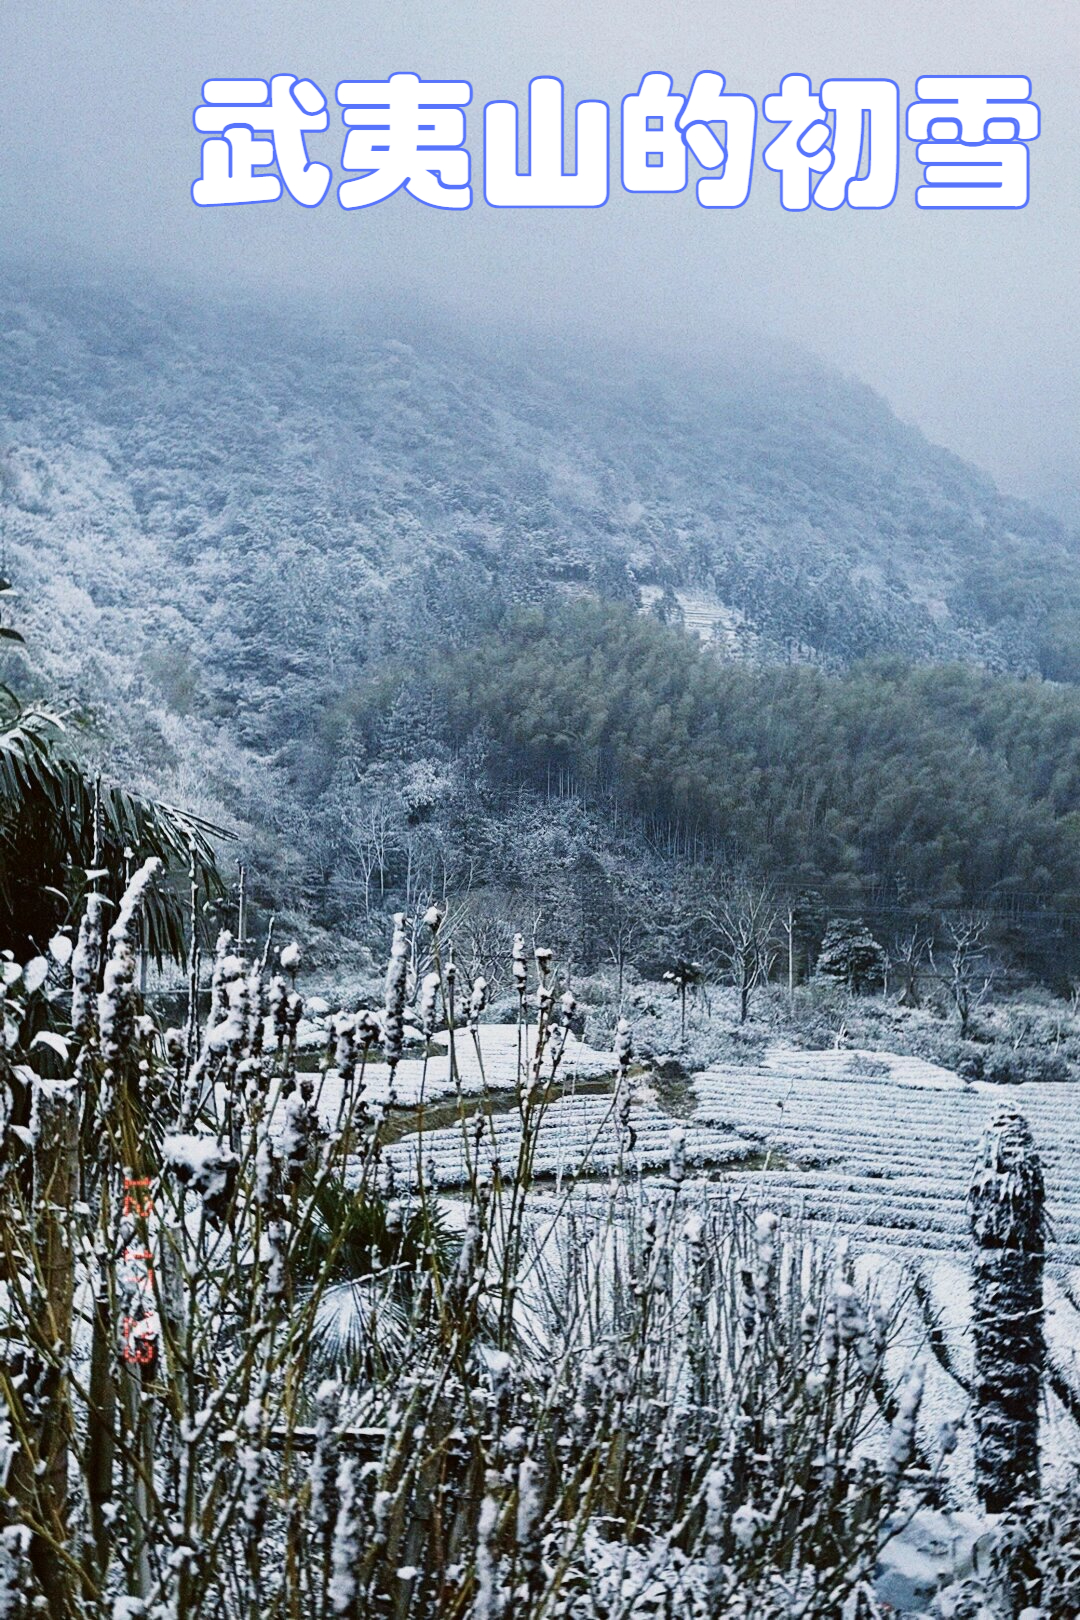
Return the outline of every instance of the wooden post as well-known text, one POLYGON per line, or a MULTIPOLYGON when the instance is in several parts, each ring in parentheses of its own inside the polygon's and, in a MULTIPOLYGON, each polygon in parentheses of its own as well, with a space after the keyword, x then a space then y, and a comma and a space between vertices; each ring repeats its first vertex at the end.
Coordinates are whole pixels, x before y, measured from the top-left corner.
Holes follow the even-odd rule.
POLYGON ((246 909, 246 868, 243 863, 239 863, 238 902, 238 921, 237 942, 240 955, 244 954, 245 941, 246 909))
POLYGON ((787 911, 786 928, 788 951, 788 985, 789 1009, 794 1010, 794 928, 795 916, 793 907, 789 904, 787 911))

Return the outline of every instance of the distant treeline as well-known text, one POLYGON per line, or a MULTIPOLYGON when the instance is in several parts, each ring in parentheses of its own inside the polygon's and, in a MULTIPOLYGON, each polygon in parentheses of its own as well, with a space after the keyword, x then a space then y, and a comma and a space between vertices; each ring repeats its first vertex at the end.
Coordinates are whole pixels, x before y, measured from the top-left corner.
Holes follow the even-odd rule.
POLYGON ((609 603, 582 601, 516 613, 500 631, 439 659, 422 680, 434 688, 428 714, 444 714, 447 740, 459 747, 482 729, 489 768, 497 776, 541 786, 559 772, 586 790, 614 794, 631 813, 701 830, 708 840, 731 844, 756 866, 834 892, 918 897, 929 904, 1080 912, 1080 692, 1071 687, 994 675, 961 665, 911 665, 896 658, 861 664, 842 676, 804 667, 755 668, 722 661, 682 632, 609 603))

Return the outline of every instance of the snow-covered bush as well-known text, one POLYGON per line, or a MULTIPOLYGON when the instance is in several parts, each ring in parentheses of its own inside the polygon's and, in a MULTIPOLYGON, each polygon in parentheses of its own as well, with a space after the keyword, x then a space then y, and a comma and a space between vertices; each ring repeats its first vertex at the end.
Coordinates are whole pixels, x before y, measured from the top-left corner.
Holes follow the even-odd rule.
POLYGON ((983 1056, 981 1077, 998 1084, 1017 1084, 1031 1082, 1061 1083, 1072 1079, 1069 1063, 1062 1053, 1040 1047, 1008 1047, 996 1044, 986 1050, 983 1056))
POLYGON ((1080 1478, 1076 1474, 1070 1481, 1051 1490, 1021 1514, 1006 1516, 999 1534, 999 1547, 995 1561, 1014 1610, 1027 1603, 1040 1620, 1051 1620, 1076 1614, 1080 1601, 1080 1478))

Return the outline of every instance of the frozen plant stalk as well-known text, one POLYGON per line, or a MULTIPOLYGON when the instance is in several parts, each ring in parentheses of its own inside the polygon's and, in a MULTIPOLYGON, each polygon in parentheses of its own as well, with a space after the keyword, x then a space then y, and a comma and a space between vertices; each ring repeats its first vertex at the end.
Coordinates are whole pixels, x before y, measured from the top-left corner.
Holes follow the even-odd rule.
POLYGON ((402 1056, 408 961, 407 919, 404 913, 396 913, 394 917, 394 931, 386 979, 383 1024, 383 1042, 385 1059, 393 1074, 402 1056))

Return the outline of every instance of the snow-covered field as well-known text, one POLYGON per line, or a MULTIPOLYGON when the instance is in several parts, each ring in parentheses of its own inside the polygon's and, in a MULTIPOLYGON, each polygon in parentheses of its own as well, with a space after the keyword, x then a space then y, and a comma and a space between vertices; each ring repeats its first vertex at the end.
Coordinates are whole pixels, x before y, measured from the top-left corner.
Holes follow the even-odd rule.
MULTIPOLYGON (((467 1029, 458 1029, 454 1038, 461 1092, 473 1097, 486 1089, 496 1093, 514 1089, 519 1071, 519 1033, 517 1024, 482 1024, 477 1041, 467 1029)), ((447 1031, 443 1029, 434 1034, 432 1045, 440 1050, 426 1060, 420 1057, 404 1057, 398 1065, 393 1100, 404 1106, 438 1101, 457 1093, 450 1075, 447 1031)), ((557 1076, 563 1083, 600 1077, 614 1072, 613 1054, 592 1049, 572 1034, 568 1036, 557 1076)), ((390 1095, 390 1070, 384 1062, 369 1062, 364 1069, 364 1095, 369 1103, 385 1103, 390 1095)), ((331 1069, 320 1090, 320 1114, 329 1123, 336 1115, 341 1088, 336 1071, 331 1069)), ((535 1028, 527 1030, 521 1058, 527 1068, 535 1049, 535 1028)), ((551 1072, 550 1058, 545 1058, 541 1073, 547 1078, 551 1072)))
POLYGON ((695 1076, 696 1121, 748 1134, 777 1158, 766 1174, 770 1199, 797 1200, 810 1217, 827 1221, 877 1246, 928 1253, 966 1252, 965 1196, 979 1136, 998 1108, 1012 1105, 1027 1116, 1044 1163, 1053 1230, 1050 1252, 1054 1262, 1068 1268, 1080 1267, 1080 1086, 1068 1083, 1007 1086, 964 1082, 958 1075, 916 1058, 847 1050, 811 1052, 773 1046, 759 1069, 721 1065, 695 1076))
MULTIPOLYGON (((521 1120, 516 1108, 508 1112, 478 1112, 463 1131, 460 1124, 400 1140, 385 1151, 400 1180, 415 1181, 418 1154, 428 1182, 447 1187, 463 1185, 468 1179, 470 1162, 483 1179, 496 1160, 506 1175, 516 1165, 521 1139, 521 1120)), ((547 1107, 541 1125, 532 1169, 537 1176, 600 1175, 611 1171, 619 1160, 620 1142, 612 1094, 590 1094, 560 1096, 547 1107)), ((670 1161, 673 1128, 684 1128, 687 1169, 745 1160, 757 1152, 754 1144, 732 1131, 697 1125, 692 1121, 679 1127, 649 1092, 640 1092, 632 1102, 630 1120, 634 1145, 624 1147, 625 1164, 643 1169, 662 1169, 670 1161)))
MULTIPOLYGON (((848 1049, 809 1052, 775 1044, 758 1066, 716 1065, 693 1077, 694 1108, 676 1120, 646 1082, 631 1099, 632 1148, 620 1141, 613 1094, 594 1083, 612 1074, 612 1055, 570 1042, 559 1074, 565 1091, 545 1109, 533 1169, 546 1182, 602 1176, 616 1166, 621 1146, 627 1164, 651 1172, 668 1167, 674 1128, 685 1136, 686 1198, 736 1195, 801 1217, 826 1235, 847 1240, 859 1280, 900 1305, 897 1370, 914 1355, 926 1361, 927 1383, 921 1428, 929 1446, 937 1423, 962 1417, 968 1407, 971 1376, 968 1281, 970 1256, 965 1197, 981 1132, 1001 1106, 1016 1107, 1028 1117, 1045 1167, 1051 1224, 1046 1285, 1050 1373, 1044 1429, 1044 1453, 1052 1469, 1080 1453, 1080 1086, 1071 1083, 1011 1086, 966 1083, 952 1072, 916 1058, 848 1049)), ((518 1109, 510 1096, 518 1071, 517 1026, 482 1025, 479 1052, 468 1031, 458 1037, 458 1061, 469 1120, 402 1136, 385 1149, 400 1185, 416 1184, 418 1156, 429 1184, 451 1190, 465 1185, 472 1167, 484 1180, 494 1161, 511 1174, 522 1134, 518 1109)), ((404 1105, 452 1096, 447 1057, 401 1062, 395 1096, 404 1105)), ((389 1072, 378 1063, 367 1070, 368 1094, 375 1101, 387 1097, 389 1072)), ((954 1478, 971 1480, 969 1425, 962 1428, 954 1478)), ((321 1113, 331 1117, 336 1105, 336 1076, 330 1072, 321 1096, 321 1113)), ((576 1196, 582 1208, 594 1204, 602 1190, 582 1184, 576 1196)))

